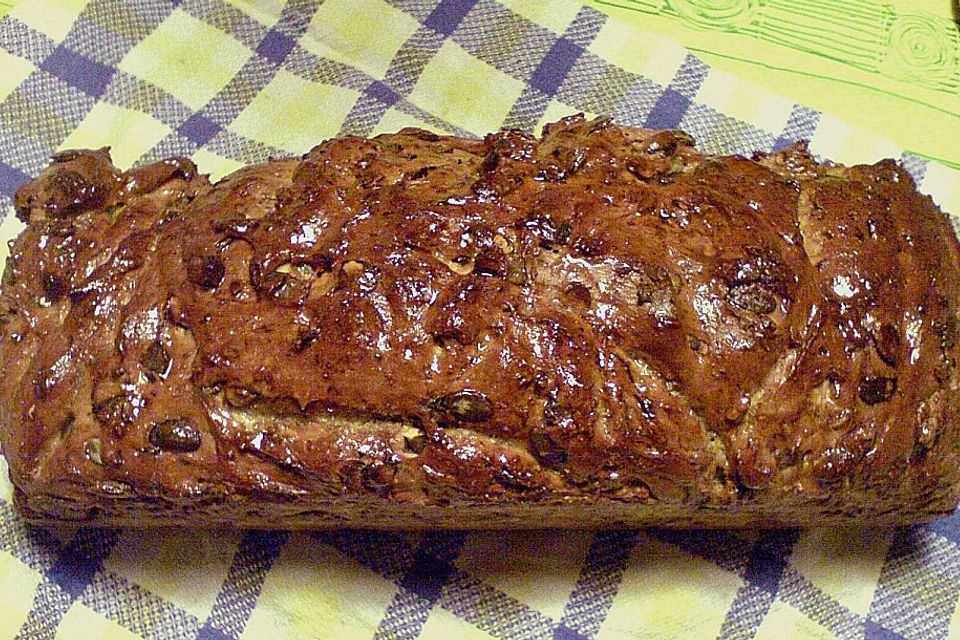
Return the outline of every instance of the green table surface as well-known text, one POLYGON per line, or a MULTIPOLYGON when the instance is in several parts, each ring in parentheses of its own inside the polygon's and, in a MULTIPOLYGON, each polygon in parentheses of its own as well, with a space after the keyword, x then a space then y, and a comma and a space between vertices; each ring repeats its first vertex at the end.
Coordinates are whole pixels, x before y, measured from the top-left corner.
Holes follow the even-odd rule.
POLYGON ((589 5, 635 25, 673 37, 713 67, 728 71, 799 103, 871 129, 913 153, 960 168, 960 35, 957 30, 957 0, 901 0, 885 2, 878 0, 589 0, 589 5))

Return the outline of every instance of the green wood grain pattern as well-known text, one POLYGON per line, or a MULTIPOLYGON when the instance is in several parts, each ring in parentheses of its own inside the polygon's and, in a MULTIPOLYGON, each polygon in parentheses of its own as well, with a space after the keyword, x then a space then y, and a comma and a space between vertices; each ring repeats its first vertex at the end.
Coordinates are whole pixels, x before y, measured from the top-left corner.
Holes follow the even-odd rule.
POLYGON ((587 3, 646 30, 663 32, 674 37, 709 64, 734 73, 793 100, 871 128, 920 155, 954 164, 960 163, 960 34, 953 16, 952 0, 591 0, 587 3))

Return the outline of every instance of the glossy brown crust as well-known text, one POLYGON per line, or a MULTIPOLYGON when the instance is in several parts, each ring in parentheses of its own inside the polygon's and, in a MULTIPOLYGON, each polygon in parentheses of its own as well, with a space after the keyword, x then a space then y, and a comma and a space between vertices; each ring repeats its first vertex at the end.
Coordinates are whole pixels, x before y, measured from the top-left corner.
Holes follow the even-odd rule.
POLYGON ((956 356, 960 253, 948 220, 893 161, 851 168, 814 162, 803 145, 754 159, 702 156, 683 133, 646 131, 572 117, 546 127, 540 139, 512 130, 469 141, 413 129, 369 139, 351 137, 325 142, 306 155, 242 169, 213 185, 183 158, 122 172, 113 167, 105 150, 67 152, 17 194, 17 214, 29 225, 13 244, 3 282, 0 346, 3 444, 22 512, 37 523, 67 519, 90 524, 176 524, 291 527, 358 526, 771 526, 845 521, 911 522, 946 514, 956 505, 960 454, 956 356))

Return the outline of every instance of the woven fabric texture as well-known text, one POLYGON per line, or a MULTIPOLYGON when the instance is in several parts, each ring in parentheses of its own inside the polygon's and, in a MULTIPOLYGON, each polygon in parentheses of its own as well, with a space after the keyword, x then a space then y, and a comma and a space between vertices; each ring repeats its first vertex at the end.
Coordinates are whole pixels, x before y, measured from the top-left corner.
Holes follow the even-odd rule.
MULTIPOLYGON (((123 167, 173 154, 188 155, 215 177, 267 157, 302 153, 325 138, 348 133, 367 135, 411 125, 475 136, 505 126, 532 130, 570 113, 608 114, 621 124, 686 129, 707 152, 738 153, 776 149, 805 137, 816 153, 847 163, 896 157, 945 210, 960 213, 960 174, 903 151, 866 129, 761 90, 729 74, 712 69, 674 41, 567 0, 355 0, 173 1, 39 0, 20 2, 0 23, 0 239, 12 238, 21 227, 12 214, 12 193, 62 148, 111 146, 114 160, 123 167)), ((349 531, 316 533, 99 530, 47 530, 28 527, 13 513, 10 485, 0 483, 0 638, 199 638, 524 638, 587 639, 642 638, 960 638, 960 516, 921 527, 882 530, 534 532, 393 534, 349 531)))

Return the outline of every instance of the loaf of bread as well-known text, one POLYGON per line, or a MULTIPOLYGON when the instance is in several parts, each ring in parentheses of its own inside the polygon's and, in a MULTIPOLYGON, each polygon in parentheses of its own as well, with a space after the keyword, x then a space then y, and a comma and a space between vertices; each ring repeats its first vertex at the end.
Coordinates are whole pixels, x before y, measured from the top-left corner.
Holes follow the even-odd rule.
POLYGON ((541 138, 510 130, 471 141, 413 129, 367 139, 350 136, 325 142, 305 155, 244 168, 213 184, 183 157, 120 172, 105 149, 66 151, 16 195, 16 214, 27 226, 14 242, 3 274, 0 331, 2 443, 20 512, 31 522, 137 526, 173 525, 275 528, 373 527, 388 528, 803 526, 856 521, 891 524, 928 520, 952 511, 960 494, 960 379, 957 368, 960 250, 948 219, 894 161, 851 167, 816 162, 803 145, 751 158, 702 156, 685 133, 628 128, 576 115, 546 127, 541 138))

